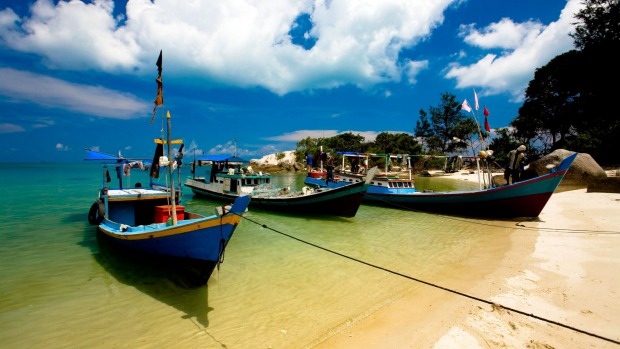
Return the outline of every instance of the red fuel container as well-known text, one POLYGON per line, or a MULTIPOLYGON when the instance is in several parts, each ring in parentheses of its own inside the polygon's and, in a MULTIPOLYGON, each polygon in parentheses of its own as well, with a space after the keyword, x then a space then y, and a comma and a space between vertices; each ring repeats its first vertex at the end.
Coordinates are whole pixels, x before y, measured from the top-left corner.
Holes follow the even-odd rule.
MULTIPOLYGON (((155 208, 154 223, 165 223, 171 215, 172 211, 171 205, 163 205, 161 206, 156 206, 155 208)), ((184 220, 184 212, 185 206, 176 206, 177 220, 184 220)))

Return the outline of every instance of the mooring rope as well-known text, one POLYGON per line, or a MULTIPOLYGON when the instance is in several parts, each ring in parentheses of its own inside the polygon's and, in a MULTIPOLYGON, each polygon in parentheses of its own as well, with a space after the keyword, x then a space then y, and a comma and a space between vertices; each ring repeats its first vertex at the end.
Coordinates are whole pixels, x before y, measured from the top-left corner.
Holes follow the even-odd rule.
MULTIPOLYGON (((344 254, 321 246, 307 241, 275 229, 244 216, 242 218, 262 227, 269 230, 308 245, 353 261, 363 264, 376 269, 433 287, 458 295, 490 305, 494 307, 499 307, 510 311, 564 328, 609 342, 620 345, 620 341, 609 338, 565 324, 514 308, 493 302, 455 290, 430 282, 392 270, 344 254)), ((444 217, 453 218, 448 216, 444 217)))

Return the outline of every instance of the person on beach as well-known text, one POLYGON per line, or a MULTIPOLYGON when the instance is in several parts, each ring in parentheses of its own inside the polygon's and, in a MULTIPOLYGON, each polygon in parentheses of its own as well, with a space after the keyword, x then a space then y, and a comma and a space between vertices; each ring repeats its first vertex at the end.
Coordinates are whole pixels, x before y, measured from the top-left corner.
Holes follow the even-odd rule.
POLYGON ((312 170, 313 164, 313 160, 311 155, 307 153, 305 154, 306 156, 307 164, 308 168, 308 172, 311 172, 312 170))
POLYGON ((519 182, 520 180, 521 173, 525 164, 527 160, 525 156, 526 146, 521 144, 517 149, 511 150, 508 154, 508 162, 504 173, 504 177, 507 183, 505 184, 511 184, 511 177, 513 184, 519 182))
POLYGON ((353 157, 351 161, 351 172, 353 173, 357 173, 359 171, 359 167, 358 160, 356 157, 353 157))
POLYGON ((326 172, 326 183, 328 184, 330 181, 333 182, 333 171, 334 167, 333 162, 333 158, 330 153, 327 159, 326 172))

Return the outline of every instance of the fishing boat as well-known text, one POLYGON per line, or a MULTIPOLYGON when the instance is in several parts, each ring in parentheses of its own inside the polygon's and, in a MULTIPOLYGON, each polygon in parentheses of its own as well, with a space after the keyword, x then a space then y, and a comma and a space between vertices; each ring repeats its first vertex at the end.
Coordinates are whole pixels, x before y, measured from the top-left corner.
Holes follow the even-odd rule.
MULTIPOLYGON (((411 194, 416 192, 415 185, 415 180, 412 175, 410 162, 410 158, 405 155, 364 153, 358 152, 338 152, 342 157, 342 165, 330 175, 322 162, 319 162, 318 167, 311 170, 304 181, 305 184, 314 187, 337 187, 353 183, 360 182, 365 177, 369 159, 379 158, 385 162, 384 171, 377 173, 369 183, 368 194, 411 194), (390 164, 406 161, 405 170, 391 171, 390 164), (345 159, 348 159, 352 166, 345 166, 345 159)), ((372 195, 365 195, 364 203, 372 201, 372 195)))
POLYGON ((296 192, 288 187, 280 188, 273 186, 271 174, 253 171, 251 166, 245 166, 248 162, 235 156, 205 155, 194 158, 192 165, 192 175, 186 178, 185 184, 195 195, 217 200, 224 200, 229 201, 241 195, 251 195, 250 207, 254 208, 306 216, 325 215, 338 216, 350 218, 355 216, 367 190, 371 179, 376 173, 378 169, 373 169, 357 182, 335 188, 322 187, 312 188, 306 186, 296 192), (204 175, 197 174, 197 169, 205 167, 204 175))
MULTIPOLYGON (((578 153, 574 153, 564 159, 548 173, 512 184, 501 186, 493 186, 490 177, 488 186, 474 190, 438 192, 416 190, 410 193, 402 194, 387 191, 381 192, 378 187, 372 193, 370 188, 365 197, 365 202, 386 206, 420 211, 442 213, 454 215, 490 218, 502 218, 535 217, 539 216, 552 194, 561 182, 578 153)), ((324 181, 315 181, 319 184, 337 186, 338 182, 331 184, 324 181)), ((353 176, 344 180, 355 180, 353 176)), ((341 181, 344 175, 340 174, 341 181)))
MULTIPOLYGON (((193 268, 199 270, 201 283, 206 283, 215 267, 221 262, 226 246, 247 209, 250 197, 246 195, 235 196, 233 204, 216 208, 211 216, 186 211, 180 200, 180 183, 175 184, 175 173, 180 179, 180 172, 183 146, 182 140, 171 140, 171 118, 169 110, 166 115, 166 134, 155 140, 156 146, 155 155, 152 162, 142 159, 131 159, 89 150, 85 160, 101 162, 103 166, 102 183, 97 199, 91 206, 88 216, 89 223, 96 225, 98 231, 120 248, 185 262, 193 268), (150 181, 148 187, 138 183, 131 187, 123 186, 123 177, 129 175, 135 169, 141 170, 150 169, 150 181), (110 172, 115 173, 118 180, 118 186, 109 186, 111 179, 110 172), (176 155, 172 158, 173 144, 181 144, 176 155), (160 171, 165 183, 159 183, 154 180, 160 177, 160 171), (164 148, 167 148, 168 157, 163 155, 164 148)), ((161 52, 158 65, 161 61, 161 52)))

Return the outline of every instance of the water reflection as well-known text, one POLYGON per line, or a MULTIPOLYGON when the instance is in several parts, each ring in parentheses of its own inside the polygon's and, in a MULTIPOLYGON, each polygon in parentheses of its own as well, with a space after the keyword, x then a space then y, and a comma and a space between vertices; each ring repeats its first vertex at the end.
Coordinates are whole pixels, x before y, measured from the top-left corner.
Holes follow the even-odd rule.
POLYGON ((173 307, 186 314, 183 318, 193 318, 204 327, 208 327, 208 313, 213 310, 208 305, 208 298, 207 285, 201 280, 197 280, 192 266, 176 260, 147 255, 120 248, 102 234, 98 232, 97 241, 100 251, 93 254, 94 260, 119 282, 134 287, 145 294, 166 304, 173 307))

